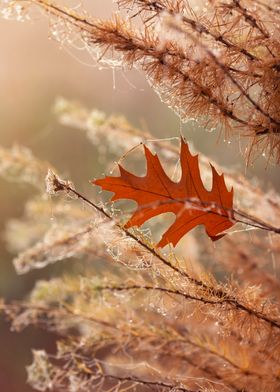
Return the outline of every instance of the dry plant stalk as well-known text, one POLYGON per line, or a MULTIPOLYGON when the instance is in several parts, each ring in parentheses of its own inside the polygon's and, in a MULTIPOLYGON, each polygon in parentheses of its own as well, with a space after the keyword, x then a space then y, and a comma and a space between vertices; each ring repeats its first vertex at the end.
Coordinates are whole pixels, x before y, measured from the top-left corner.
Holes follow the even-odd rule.
POLYGON ((97 61, 114 66, 135 67, 142 70, 151 84, 162 100, 175 110, 184 122, 191 118, 200 119, 205 127, 212 129, 221 128, 229 138, 235 133, 249 139, 246 149, 249 160, 253 151, 266 155, 269 161, 273 156, 278 163, 280 158, 280 120, 278 107, 280 103, 279 84, 279 11, 274 1, 231 0, 221 1, 209 1, 201 7, 195 1, 181 0, 170 1, 166 0, 117 0, 120 9, 128 11, 131 17, 116 16, 108 21, 96 19, 82 12, 74 11, 47 0, 11 0, 3 4, 2 14, 8 18, 14 13, 18 19, 28 17, 29 8, 36 6, 46 12, 51 22, 51 33, 61 44, 68 44, 79 36, 86 50, 96 54, 97 61), (139 16, 136 24, 135 17, 139 16))
MULTIPOLYGON (((57 333, 57 352, 55 356, 41 350, 34 351, 34 363, 28 367, 28 382, 38 391, 77 391, 123 392, 127 391, 198 392, 230 391, 235 392, 280 391, 280 305, 277 257, 280 253, 280 196, 274 192, 265 192, 249 183, 238 173, 233 172, 226 176, 235 190, 237 208, 247 212, 237 219, 239 223, 214 248, 199 231, 189 233, 182 248, 160 251, 155 248, 154 238, 159 230, 153 225, 151 230, 124 228, 125 216, 115 205, 93 201, 78 191, 70 181, 62 180, 53 168, 46 170, 49 165, 41 162, 25 149, 0 150, 0 175, 9 180, 20 180, 34 187, 34 197, 27 202, 22 219, 12 220, 7 224, 5 236, 9 248, 18 254, 13 261, 19 274, 67 259, 78 260, 84 267, 84 273, 67 273, 60 277, 38 282, 25 300, 1 304, 1 309, 11 321, 13 331, 20 331, 30 324, 57 333), (43 190, 42 180, 46 176, 47 198, 43 190)), ((141 68, 159 93, 182 117, 199 116, 211 127, 220 122, 229 133, 236 131, 241 135, 248 135, 258 153, 265 147, 279 161, 279 134, 277 44, 276 38, 278 10, 273 3, 245 1, 210 1, 203 10, 195 12, 188 1, 119 0, 118 4, 123 9, 127 6, 132 16, 127 20, 120 17, 108 22, 85 17, 44 0, 3 2, 3 15, 10 17, 14 11, 19 19, 28 14, 30 6, 40 6, 55 23, 54 32, 78 33, 86 47, 103 49, 101 61, 112 58, 122 64, 141 68), (132 24, 136 16, 140 17, 142 31, 138 32, 132 24)), ((152 137, 131 125, 123 118, 89 110, 61 99, 56 106, 59 121, 85 131, 92 142, 104 153, 104 142, 109 150, 115 137, 119 142, 113 148, 119 156, 132 146, 152 137)), ((172 174, 178 158, 177 147, 167 142, 152 141, 150 145, 164 156, 172 174)), ((203 157, 201 166, 207 183, 211 177, 207 158, 203 157)))
MULTIPOLYGON (((86 263, 84 275, 71 275, 38 282, 26 301, 2 304, 2 308, 12 321, 12 327, 16 332, 29 325, 45 328, 58 334, 58 351, 55 359, 43 351, 34 351, 34 362, 28 369, 28 381, 36 390, 117 391, 135 390, 176 391, 254 391, 258 388, 274 391, 279 390, 279 338, 280 332, 279 295, 279 281, 263 262, 267 259, 265 231, 257 231, 250 242, 245 230, 235 233, 221 241, 218 251, 209 248, 209 243, 197 233, 187 236, 200 251, 189 261, 173 253, 157 253, 150 237, 143 231, 127 231, 119 220, 118 211, 91 201, 79 193, 70 182, 62 180, 50 169, 47 178, 47 190, 50 195, 62 195, 53 201, 39 195, 28 202, 23 218, 7 226, 6 237, 10 246, 21 252, 15 259, 15 268, 21 273, 69 258, 76 258, 86 263), (205 268, 205 256, 213 268, 213 262, 235 273, 235 279, 222 283, 205 268), (25 241, 18 242, 19 232, 24 230, 37 211, 36 226, 24 237, 25 241), (47 220, 50 209, 55 220, 47 220), (63 204, 64 197, 71 201, 63 204)), ((246 197, 261 201, 267 197, 262 191, 248 188, 246 197)), ((273 204, 268 198, 263 207, 278 219, 279 209, 277 202, 273 204)), ((271 251, 275 255, 279 254, 279 235, 270 233, 271 251)), ((241 176, 231 173, 237 184, 242 184, 241 176)), ((162 149, 174 149, 171 145, 165 143, 162 149)), ((126 124, 120 132, 126 132, 126 124)))

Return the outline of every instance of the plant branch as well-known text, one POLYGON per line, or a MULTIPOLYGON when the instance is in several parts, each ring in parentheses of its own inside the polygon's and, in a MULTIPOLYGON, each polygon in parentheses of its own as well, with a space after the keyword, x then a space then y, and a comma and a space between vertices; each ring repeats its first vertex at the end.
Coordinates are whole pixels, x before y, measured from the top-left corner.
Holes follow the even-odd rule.
MULTIPOLYGON (((183 23, 191 27, 195 32, 209 36, 226 47, 238 53, 241 53, 247 57, 250 61, 257 60, 257 57, 249 52, 245 49, 234 44, 228 40, 221 34, 216 34, 209 29, 201 22, 187 17, 177 9, 170 3, 168 5, 159 0, 158 1, 154 0, 118 0, 118 5, 122 6, 126 4, 130 4, 133 6, 137 5, 140 9, 140 12, 149 11, 153 11, 157 14, 164 12, 168 13, 175 16, 179 14, 183 23)), ((239 72, 240 70, 232 69, 230 70, 239 72)))
MULTIPOLYGON (((174 265, 173 264, 140 238, 135 235, 118 223, 101 207, 97 205, 81 194, 66 182, 61 180, 56 175, 53 180, 54 189, 56 192, 65 191, 74 195, 99 212, 109 220, 114 222, 115 225, 126 234, 126 236, 131 238, 135 241, 166 266, 187 279, 191 283, 200 288, 213 296, 218 298, 217 302, 213 301, 216 304, 228 304, 233 307, 257 318, 258 319, 268 323, 272 328, 280 329, 280 322, 271 318, 260 311, 251 308, 239 302, 236 298, 231 296, 222 288, 209 287, 202 281, 192 277, 187 273, 174 265)), ((194 299, 207 302, 209 300, 203 297, 201 298, 194 298, 194 299)))

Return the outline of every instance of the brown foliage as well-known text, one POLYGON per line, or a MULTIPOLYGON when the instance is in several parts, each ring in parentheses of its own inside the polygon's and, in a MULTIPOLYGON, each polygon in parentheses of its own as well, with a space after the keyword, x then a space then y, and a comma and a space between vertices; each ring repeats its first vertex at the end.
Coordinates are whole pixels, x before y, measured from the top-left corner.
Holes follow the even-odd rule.
MULTIPOLYGON (((224 283, 216 279, 199 261, 201 255, 188 261, 173 253, 168 254, 158 253, 149 237, 140 231, 130 231, 119 222, 117 212, 112 208, 110 213, 102 206, 79 193, 71 182, 60 179, 53 171, 49 171, 47 178, 47 189, 50 195, 60 194, 72 202, 64 205, 62 200, 54 201, 51 209, 57 218, 54 225, 46 222, 51 201, 36 199, 28 204, 27 216, 9 228, 9 243, 20 250, 24 247, 22 242, 18 245, 19 230, 25 230, 36 212, 36 225, 26 238, 26 249, 14 260, 17 271, 21 273, 69 258, 78 258, 79 263, 90 261, 84 274, 67 275, 62 278, 54 278, 49 281, 39 281, 26 301, 3 304, 2 308, 11 320, 13 329, 19 331, 27 325, 34 325, 59 334, 58 352, 55 358, 42 351, 34 351, 34 364, 29 367, 29 381, 34 388, 40 390, 58 390, 73 389, 79 391, 99 390, 104 391, 146 390, 173 391, 245 391, 252 392, 259 388, 275 391, 279 390, 279 377, 278 373, 280 321, 277 290, 280 282, 262 267, 262 261, 266 256, 262 233, 256 242, 245 246, 240 240, 249 241, 244 230, 220 241, 221 246, 217 252, 207 250, 208 244, 203 237, 192 237, 193 245, 205 246, 202 254, 209 256, 211 263, 216 260, 220 266, 227 263, 227 269, 238 273, 241 285, 237 279, 224 283), (253 286, 256 276, 258 286, 253 286), (45 231, 43 241, 40 236, 45 231)), ((268 197, 267 204, 263 204, 262 212, 273 209, 275 218, 279 212, 276 197, 273 202, 268 197)), ((259 197, 260 202, 265 200, 265 195, 260 191, 252 191, 246 185, 247 199, 259 197)), ((46 168, 34 157, 34 162, 29 162, 32 168, 37 161, 38 177, 46 168)), ((241 177, 235 178, 237 187, 243 195, 241 177)), ((277 252, 279 241, 277 236, 273 241, 273 251, 277 252)), ((17 175, 21 160, 17 159, 14 163, 17 175)), ((11 159, 9 161, 9 179, 13 172, 11 159)), ((164 143, 164 148, 172 150, 172 146, 164 143)), ((23 160, 25 174, 29 169, 23 160)), ((253 225, 262 223, 255 218, 253 225)), ((272 231, 267 224, 263 229, 272 231)), ((8 149, 4 156, 10 156, 8 149)))
MULTIPOLYGON (((0 174, 10 180, 20 180, 39 193, 28 202, 23 218, 9 221, 5 235, 9 248, 19 253, 13 262, 19 274, 66 259, 75 259, 84 269, 45 281, 38 281, 26 300, 1 303, 1 308, 11 322, 13 330, 19 331, 30 324, 58 334, 57 354, 51 355, 42 350, 34 351, 34 363, 28 367, 28 382, 38 391, 121 392, 129 391, 196 392, 249 392, 262 391, 277 392, 280 388, 280 320, 278 264, 279 246, 280 197, 274 192, 266 192, 251 184, 237 172, 227 173, 227 181, 235 189, 235 209, 232 204, 233 193, 226 188, 223 175, 219 176, 206 157, 201 157, 201 171, 198 167, 198 158, 191 155, 186 143, 181 141, 181 180, 175 184, 163 170, 158 158, 146 146, 147 174, 143 177, 136 177, 121 167, 120 177, 110 177, 94 182, 116 193, 114 200, 125 197, 138 201, 138 208, 126 226, 124 211, 90 199, 78 191, 70 181, 62 180, 52 168, 46 173, 47 164, 39 161, 26 149, 0 150, 0 174), (166 233, 159 245, 176 242, 193 227, 189 225, 190 213, 205 225, 210 238, 222 233, 211 226, 221 223, 229 234, 214 245, 194 229, 181 241, 186 241, 181 248, 159 251, 148 231, 132 229, 133 224, 140 225, 149 218, 165 211, 173 211, 177 216, 176 224, 184 220, 184 231, 171 237, 166 233), (55 198, 51 201, 43 196, 42 178, 46 175, 47 193, 55 198), (212 191, 206 191, 201 175, 213 181, 212 191), (49 220, 50 209, 56 218, 55 222, 49 220), (160 195, 151 196, 151 189, 155 189, 160 195), (169 192, 175 202, 170 203, 169 192)), ((3 14, 16 10, 16 15, 28 13, 30 6, 38 6, 62 27, 64 39, 74 31, 91 51, 98 49, 99 62, 113 61, 143 70, 161 98, 177 111, 183 120, 192 116, 199 117, 207 127, 220 125, 229 135, 234 132, 249 137, 258 154, 265 149, 279 161, 279 44, 277 39, 279 12, 274 3, 267 1, 211 0, 196 12, 186 0, 118 0, 120 8, 128 6, 131 17, 127 20, 119 16, 110 21, 100 21, 59 6, 46 0, 4 1, 3 14), (138 31, 133 24, 137 17, 140 26, 138 31)), ((70 111, 65 105, 59 121, 86 131, 88 136, 97 146, 106 140, 108 147, 120 153, 151 136, 131 126, 125 119, 94 112, 90 123, 88 110, 73 106, 70 111)), ((174 159, 178 154, 176 147, 166 142, 154 141, 152 146, 163 153, 170 167, 174 169, 174 159)))
MULTIPOLYGON (((46 0, 24 1, 23 9, 27 12, 29 6, 37 5, 58 21, 53 26, 63 25, 58 29, 63 31, 61 39, 64 43, 68 34, 71 43, 71 30, 79 34, 87 49, 97 53, 98 62, 120 65, 141 69, 162 100, 175 110, 183 121, 193 118, 198 119, 205 127, 224 130, 226 138, 236 134, 249 140, 245 151, 250 160, 252 152, 267 154, 267 160, 274 158, 279 163, 280 142, 279 138, 280 120, 278 107, 280 103, 279 82, 279 13, 273 2, 266 2, 246 0, 209 1, 201 7, 192 7, 192 2, 180 0, 171 1, 167 0, 118 0, 121 9, 127 9, 132 18, 128 19, 118 16, 108 21, 96 19, 73 11, 46 0), (134 25, 136 15, 141 22, 134 25)), ((55 30, 55 35, 59 41, 59 33, 55 30)), ((18 2, 13 0, 11 7, 18 2)))
POLYGON ((198 156, 192 156, 187 143, 181 138, 181 150, 180 159, 182 171, 180 182, 176 183, 169 178, 164 171, 157 156, 152 154, 146 146, 145 153, 147 164, 147 172, 145 177, 138 177, 126 171, 123 167, 119 165, 120 177, 109 177, 93 181, 93 183, 100 186, 105 190, 113 192, 112 201, 123 199, 131 199, 137 201, 138 207, 136 211, 126 224, 125 227, 141 226, 144 222, 157 215, 167 212, 173 212, 176 216, 176 220, 164 235, 157 246, 162 248, 169 243, 176 245, 183 235, 198 225, 203 224, 209 237, 214 241, 222 237, 222 232, 233 226, 232 220, 233 189, 229 192, 226 187, 223 174, 219 175, 211 164, 213 183, 211 191, 206 190, 201 179, 198 163, 198 156))

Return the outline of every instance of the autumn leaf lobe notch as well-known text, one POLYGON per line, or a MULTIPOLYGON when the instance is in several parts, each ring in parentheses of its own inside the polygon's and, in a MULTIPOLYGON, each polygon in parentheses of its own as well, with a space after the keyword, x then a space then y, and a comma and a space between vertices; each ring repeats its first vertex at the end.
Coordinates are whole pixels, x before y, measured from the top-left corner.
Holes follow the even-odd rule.
POLYGON ((114 195, 111 200, 130 199, 137 202, 138 207, 124 227, 128 228, 141 225, 151 218, 163 213, 171 212, 176 215, 175 221, 163 235, 157 246, 162 248, 170 242, 175 246, 184 235, 198 225, 204 225, 208 236, 214 241, 225 235, 224 231, 233 226, 233 188, 229 192, 226 186, 223 174, 219 175, 216 170, 211 164, 212 176, 212 188, 209 192, 205 187, 201 178, 198 160, 198 155, 193 156, 190 152, 187 142, 182 138, 181 143, 180 162, 182 172, 180 182, 173 182, 164 171, 157 154, 153 155, 149 148, 144 145, 147 167, 146 176, 139 177, 129 172, 119 165, 120 177, 107 177, 92 181, 96 185, 101 186, 103 190, 112 191, 114 195))

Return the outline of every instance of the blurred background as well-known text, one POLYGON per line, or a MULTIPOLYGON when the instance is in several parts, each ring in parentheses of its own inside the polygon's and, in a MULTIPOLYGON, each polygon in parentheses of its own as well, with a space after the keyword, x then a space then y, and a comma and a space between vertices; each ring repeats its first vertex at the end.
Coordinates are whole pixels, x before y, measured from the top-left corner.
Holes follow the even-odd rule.
MULTIPOLYGON (((186 139, 193 142, 196 149, 228 168, 237 170, 266 189, 271 187, 280 190, 279 169, 271 165, 267 167, 265 159, 261 157, 250 167, 246 167, 244 159, 240 155, 238 143, 234 141, 228 145, 216 132, 208 133, 191 125, 181 125, 178 117, 163 104, 148 84, 142 74, 135 71, 124 72, 119 70, 99 69, 89 55, 70 48, 62 48, 50 37, 48 22, 44 16, 25 23, 0 19, 0 48, 1 52, 0 71, 0 111, 1 145, 8 147, 18 144, 30 147, 36 156, 51 163, 67 178, 71 178, 78 186, 80 190, 90 192, 88 180, 96 176, 100 176, 103 171, 98 162, 97 152, 81 133, 58 124, 52 110, 56 98, 62 96, 69 100, 77 100, 89 108, 96 108, 108 113, 122 113, 136 126, 148 131, 160 138, 178 136, 181 126, 186 139)), ((0 391, 11 392, 26 392, 31 390, 26 383, 25 366, 31 362, 31 348, 46 348, 50 351, 55 349, 54 337, 30 328, 19 334, 9 332, 8 324, 1 318, 0 325, 0 391)), ((13 256, 7 251, 3 237, 1 235, 0 292, 0 296, 9 299, 23 298, 34 285, 35 280, 42 278, 46 279, 60 272, 64 265, 54 266, 22 276, 17 276, 11 260, 13 256)), ((0 205, 1 215, 0 230, 2 234, 7 220, 22 216, 24 203, 33 193, 27 186, 19 186, 0 179, 0 205)), ((111 0, 83 1, 83 5, 91 14, 102 17, 109 17, 115 11, 111 0)))

